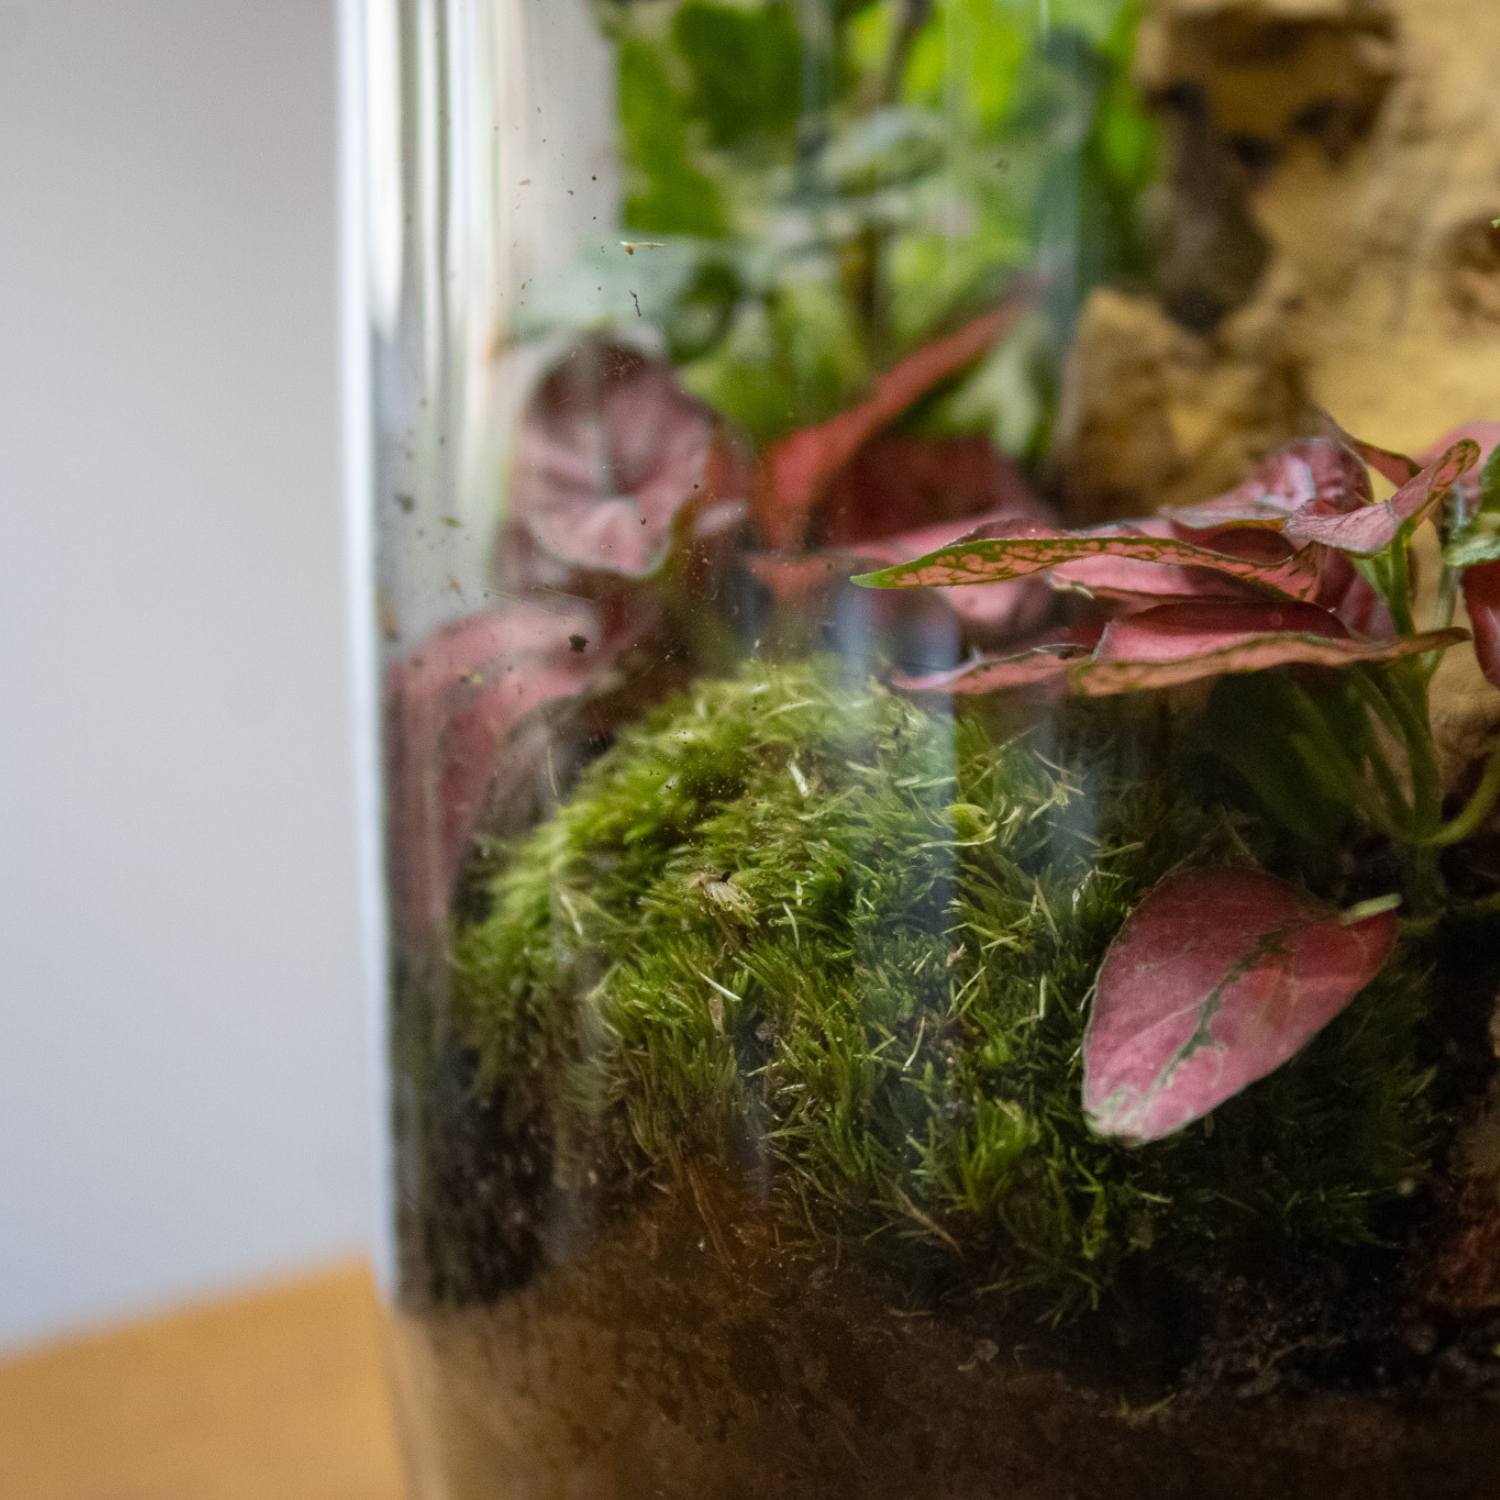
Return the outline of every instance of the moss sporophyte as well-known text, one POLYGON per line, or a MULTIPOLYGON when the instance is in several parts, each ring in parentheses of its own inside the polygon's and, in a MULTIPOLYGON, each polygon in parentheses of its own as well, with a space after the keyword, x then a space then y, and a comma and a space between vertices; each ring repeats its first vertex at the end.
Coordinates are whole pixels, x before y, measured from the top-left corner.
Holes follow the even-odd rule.
POLYGON ((1190 794, 1166 764, 1145 773, 1135 730, 1107 707, 1061 715, 1047 733, 1001 731, 983 705, 930 708, 828 662, 750 666, 730 680, 702 682, 619 735, 549 819, 500 855, 485 881, 488 915, 454 931, 452 964, 459 1028, 513 1118, 545 1121, 559 1182, 625 1196, 648 1185, 690 1187, 695 1174, 722 1168, 756 1183, 790 1233, 831 1234, 860 1255, 993 1295, 1019 1295, 1059 1314, 1094 1301, 1130 1256, 1146 1249, 1169 1264, 1246 1236, 1354 1245, 1375 1236, 1381 1208, 1422 1172, 1428 1125, 1416 1039, 1424 992, 1401 955, 1356 977, 1369 985, 1260 1083, 1219 1104, 1211 1119, 1144 1146, 1102 1134, 1085 1109, 1083 1040, 1102 967, 1131 961, 1122 927, 1188 872, 1275 892, 1273 932, 1249 965, 1221 964, 1219 997, 1253 980, 1264 1004, 1304 1000, 1266 979, 1277 961, 1373 918, 1346 920, 1260 869, 1274 841, 1263 825, 1190 794))

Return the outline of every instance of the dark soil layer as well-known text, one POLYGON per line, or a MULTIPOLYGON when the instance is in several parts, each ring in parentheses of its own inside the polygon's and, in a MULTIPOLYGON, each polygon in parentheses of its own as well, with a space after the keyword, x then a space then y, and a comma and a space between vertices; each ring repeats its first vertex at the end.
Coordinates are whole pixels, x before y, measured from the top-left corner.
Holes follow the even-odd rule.
MULTIPOLYGON (((1329 1344, 1328 1330, 1309 1322, 1300 1336, 1258 1296, 1260 1324, 1232 1280, 1198 1295, 1222 1306, 1224 1324, 1260 1332, 1174 1373, 1170 1344, 1123 1340, 1120 1310, 1060 1335, 1034 1325, 1004 1327, 991 1312, 924 1315, 895 1307, 870 1275, 774 1245, 753 1218, 664 1196, 504 1299, 407 1320, 417 1430, 428 1430, 443 1473, 435 1492, 460 1500, 761 1500, 878 1500, 930 1496, 953 1500, 1301 1500, 1473 1499, 1495 1493, 1500 1436, 1500 1386, 1489 1382, 1498 1330, 1390 1325, 1385 1353, 1372 1341, 1367 1357, 1405 1362, 1406 1370, 1368 1371, 1368 1390, 1311 1391, 1298 1373, 1329 1344)), ((1154 1308, 1157 1329, 1206 1310, 1154 1308)))

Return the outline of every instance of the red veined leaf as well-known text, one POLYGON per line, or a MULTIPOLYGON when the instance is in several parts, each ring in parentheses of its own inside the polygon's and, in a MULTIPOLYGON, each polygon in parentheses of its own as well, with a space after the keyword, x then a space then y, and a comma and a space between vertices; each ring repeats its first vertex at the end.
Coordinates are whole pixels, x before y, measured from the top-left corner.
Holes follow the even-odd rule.
POLYGON ((1096 1132, 1138 1143, 1158 1140, 1188 1125, 1288 1061, 1347 1006, 1382 969, 1396 940, 1397 921, 1393 910, 1342 912, 1261 871, 1210 868, 1179 871, 1158 883, 1132 912, 1106 954, 1084 1040, 1083 1109, 1096 1132))
POLYGON ((1491 562, 1468 568, 1463 574, 1462 580, 1466 606, 1473 632, 1475 654, 1483 674, 1492 685, 1500 687, 1500 562, 1491 562))
POLYGON ((753 502, 754 516, 762 535, 774 549, 791 550, 803 542, 814 514, 830 485, 868 441, 939 385, 975 361, 1012 328, 1033 294, 1028 284, 1013 291, 1002 304, 953 332, 920 348, 879 378, 869 399, 823 423, 795 431, 770 447, 757 476, 753 502))
POLYGON ((1089 644, 1074 641, 1043 644, 1029 650, 1004 656, 978 657, 949 670, 918 675, 895 674, 890 681, 898 690, 917 694, 976 695, 1027 687, 1061 686, 1070 667, 1089 656, 1089 644))
MULTIPOLYGON (((1025 520, 983 525, 946 546, 908 562, 857 577, 854 581, 864 586, 886 588, 969 585, 1010 580, 1096 558, 1202 570, 1232 578, 1260 590, 1292 598, 1308 596, 1317 589, 1317 571, 1314 561, 1299 554, 1275 561, 1243 557, 1215 551, 1174 536, 1151 535, 1144 527, 1125 530, 1066 532, 1025 520)), ((1076 569, 1064 581, 1086 583, 1087 576, 1076 569)), ((1107 570, 1100 569, 1095 578, 1103 591, 1107 570)))
POLYGON ((717 415, 680 389, 669 364, 622 345, 592 339, 581 342, 551 368, 531 396, 521 416, 511 474, 509 524, 503 529, 497 552, 500 580, 510 586, 557 585, 581 575, 640 580, 655 574, 680 541, 687 543, 696 532, 715 533, 737 518, 750 473, 743 455, 720 435, 717 415))
POLYGON ((577 694, 611 652, 601 637, 597 612, 579 600, 545 606, 521 601, 441 627, 388 670, 385 689, 389 855, 398 919, 428 931, 445 921, 447 898, 470 837, 486 804, 501 748, 509 734, 537 708, 577 694))
POLYGON ((1088 697, 1170 687, 1226 673, 1253 672, 1290 663, 1338 667, 1360 662, 1378 662, 1445 648, 1469 638, 1465 630, 1445 629, 1386 642, 1353 638, 1336 616, 1313 604, 1248 601, 1186 602, 1158 606, 1109 622, 1091 659, 1071 672, 1073 689, 1088 697))
POLYGON ((1197 504, 1171 508, 1164 513, 1179 526, 1194 531, 1244 527, 1282 529, 1293 514, 1311 505, 1323 514, 1339 514, 1371 500, 1370 482, 1363 464, 1345 444, 1326 438, 1308 438, 1292 443, 1260 463, 1250 479, 1225 494, 1197 504))
POLYGON ((1357 556, 1374 556, 1409 531, 1436 506, 1479 460, 1479 446, 1467 438, 1450 447, 1440 458, 1408 480, 1387 500, 1366 505, 1348 513, 1331 515, 1307 508, 1291 518, 1284 533, 1297 542, 1321 544, 1357 556))

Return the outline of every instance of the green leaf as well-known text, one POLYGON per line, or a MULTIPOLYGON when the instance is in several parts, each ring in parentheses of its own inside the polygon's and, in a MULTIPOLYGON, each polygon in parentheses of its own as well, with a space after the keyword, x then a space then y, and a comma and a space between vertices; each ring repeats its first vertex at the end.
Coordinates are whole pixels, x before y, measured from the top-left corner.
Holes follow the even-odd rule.
POLYGON ((728 219, 718 184, 691 160, 682 105, 662 60, 648 43, 628 37, 619 44, 618 60, 619 117, 628 191, 623 210, 624 226, 637 232, 662 235, 679 234, 715 238, 728 233, 728 219))
POLYGON ((1493 481, 1490 472, 1495 463, 1492 457, 1481 480, 1481 510, 1479 515, 1444 548, 1444 561, 1450 568, 1463 569, 1500 560, 1500 499, 1495 500, 1493 509, 1489 499, 1484 497, 1483 486, 1493 481))
POLYGON ((1480 472, 1479 479, 1479 509, 1481 513, 1500 512, 1500 445, 1496 445, 1489 454, 1480 472))
POLYGON ((709 143, 716 148, 738 147, 758 137, 790 145, 795 138, 801 101, 802 45, 793 16, 780 6, 749 10, 698 0, 682 7, 674 18, 672 38, 690 73, 689 110, 704 124, 709 143))
POLYGON ((762 442, 777 437, 796 425, 834 415, 862 389, 870 374, 851 309, 831 279, 792 283, 765 299, 741 303, 724 338, 707 355, 683 367, 679 373, 683 385, 762 442))
POLYGON ((820 168, 836 190, 845 194, 868 194, 911 181, 936 170, 944 161, 948 134, 942 118, 927 110, 910 107, 891 107, 875 111, 852 123, 833 138, 821 157, 820 168))
POLYGON ((903 98, 952 111, 956 105, 964 119, 981 130, 999 125, 1010 111, 1029 47, 1034 21, 1023 20, 993 0, 941 0, 928 23, 917 36, 907 65, 903 98))

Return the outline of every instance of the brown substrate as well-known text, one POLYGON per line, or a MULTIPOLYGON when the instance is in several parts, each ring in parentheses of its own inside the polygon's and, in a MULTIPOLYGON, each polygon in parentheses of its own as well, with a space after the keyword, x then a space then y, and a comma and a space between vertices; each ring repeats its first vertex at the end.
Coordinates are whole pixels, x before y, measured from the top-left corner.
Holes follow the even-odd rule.
POLYGON ((1267 1302, 1233 1279, 1199 1287, 1190 1306, 1149 1306, 1155 1336, 1128 1337, 1119 1307, 1063 1336, 1033 1324, 1006 1326, 985 1310, 913 1312, 890 1303, 877 1279, 808 1250, 778 1250, 754 1219, 664 1197, 595 1235, 580 1231, 580 1247, 501 1300, 404 1316, 400 1329, 412 1422, 437 1462, 431 1492, 456 1500, 800 1500, 877 1500, 931 1496, 952 1500, 1300 1500, 1472 1499, 1495 1492, 1500 1426, 1494 1327, 1389 1323, 1385 1292, 1371 1283, 1369 1343, 1344 1345, 1316 1315, 1298 1332, 1286 1301, 1267 1302), (1186 1316, 1201 1352, 1183 1363, 1169 1331, 1186 1316), (1203 1335, 1203 1320, 1240 1331, 1237 1341, 1203 1335), (1319 1389, 1343 1361, 1343 1389, 1319 1389), (1371 1368, 1347 1369, 1351 1346, 1371 1368))

